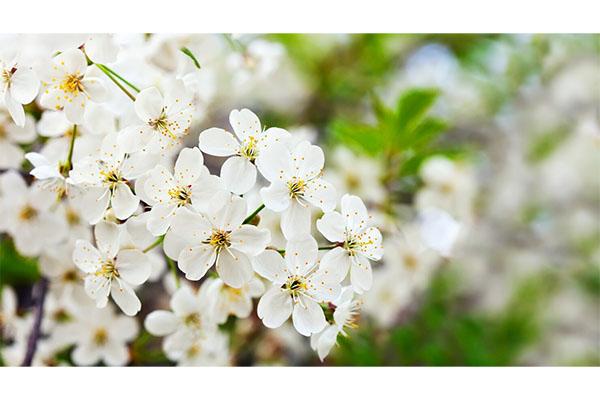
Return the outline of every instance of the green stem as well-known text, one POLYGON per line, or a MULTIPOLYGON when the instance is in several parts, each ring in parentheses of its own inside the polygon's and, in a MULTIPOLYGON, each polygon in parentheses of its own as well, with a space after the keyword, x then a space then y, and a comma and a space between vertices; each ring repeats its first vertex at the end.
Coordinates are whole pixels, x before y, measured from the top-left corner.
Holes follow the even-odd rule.
POLYGON ((106 75, 133 101, 137 99, 112 75, 106 67, 101 64, 94 64, 106 75))
POLYGON ((193 53, 186 47, 182 47, 181 49, 180 47, 180 51, 186 55, 192 60, 194 64, 197 69, 201 69, 201 66, 199 62, 193 53))
POLYGON ((77 134, 77 125, 74 125, 73 128, 72 134, 68 151, 67 159, 66 161, 65 168, 67 172, 71 170, 72 168, 72 160, 74 148, 74 145, 77 134))
POLYGON ((246 224, 252 221, 265 207, 264 203, 263 205, 262 203, 258 208, 243 221, 243 224, 246 224))
POLYGON ((143 250, 143 253, 146 253, 154 248, 163 242, 165 237, 164 235, 157 238, 156 241, 151 244, 143 250))
POLYGON ((104 68, 106 70, 105 73, 107 72, 113 75, 124 83, 132 89, 139 93, 140 89, 131 83, 116 72, 107 66, 103 64, 94 64, 97 65, 100 69, 104 68))
POLYGON ((174 261, 167 256, 165 256, 166 259, 170 269, 173 275, 175 282, 176 288, 180 288, 180 283, 179 276, 177 272, 177 268, 175 265, 174 261))

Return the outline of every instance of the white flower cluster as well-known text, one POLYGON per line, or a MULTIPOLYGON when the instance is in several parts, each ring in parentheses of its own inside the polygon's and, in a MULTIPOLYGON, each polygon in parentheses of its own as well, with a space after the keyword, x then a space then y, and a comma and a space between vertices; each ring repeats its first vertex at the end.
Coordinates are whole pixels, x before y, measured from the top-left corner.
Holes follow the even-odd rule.
MULTIPOLYGON (((39 258, 43 276, 50 282, 41 334, 46 335, 33 362, 43 362, 44 348, 55 349, 75 344, 71 359, 78 365, 108 364, 121 366, 132 359, 125 345, 136 337, 139 329, 134 318, 143 307, 137 292, 147 281, 158 279, 168 263, 176 277, 169 310, 150 311, 145 320, 145 327, 152 335, 165 336, 163 348, 167 357, 181 365, 228 363, 228 338, 218 327, 231 315, 244 319, 252 313, 254 297, 258 299, 257 314, 267 328, 277 328, 290 318, 297 333, 310 337, 321 358, 325 357, 345 327, 354 325, 359 302, 355 297, 372 288, 371 262, 383 257, 382 234, 374 226, 362 199, 349 193, 341 196, 323 176, 324 154, 321 148, 280 128, 263 128, 257 116, 248 109, 234 110, 228 115, 232 131, 213 127, 200 133, 198 146, 181 148, 194 120, 197 98, 184 80, 175 79, 162 90, 149 86, 132 97, 133 118, 117 118, 102 105, 116 86, 109 86, 101 72, 117 82, 116 73, 100 63, 115 61, 119 49, 109 36, 92 36, 80 47, 63 50, 33 70, 10 58, 0 58, 3 98, 13 122, 1 137, 3 158, 16 160, 9 167, 18 167, 20 149, 11 143, 31 142, 35 137, 35 123, 22 107, 36 98, 43 111, 36 130, 47 139, 42 150, 26 154, 34 181, 11 169, 0 176, 0 231, 10 235, 19 254, 39 258), (258 223, 264 208, 277 215, 286 244, 283 249, 273 245, 271 230, 258 223), (211 174, 204 164, 204 154, 226 158, 219 175, 211 174), (316 223, 322 247, 313 236, 313 216, 319 217, 316 223), (177 267, 187 279, 179 283, 177 267), (202 280, 199 288, 191 282, 202 280), (175 154, 173 168, 169 159, 175 154)), ((2 303, 14 323, 19 319, 14 312, 14 298, 2 303)), ((24 356, 26 340, 15 340, 14 354, 24 356)), ((11 327, 10 317, 2 325, 11 327)), ((25 324, 28 335, 32 321, 25 324)), ((6 288, 7 298, 15 296, 6 288)))

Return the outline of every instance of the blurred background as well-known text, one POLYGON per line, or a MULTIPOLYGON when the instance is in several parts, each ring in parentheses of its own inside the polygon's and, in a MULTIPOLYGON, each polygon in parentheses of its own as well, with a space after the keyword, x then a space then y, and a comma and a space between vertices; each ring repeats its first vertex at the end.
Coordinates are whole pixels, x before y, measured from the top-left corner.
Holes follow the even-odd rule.
MULTIPOLYGON (((323 145, 326 156, 326 175, 340 191, 362 196, 384 233, 386 254, 374 267, 374 286, 363 298, 358 327, 347 332, 323 364, 332 365, 600 365, 600 35, 280 35, 115 35, 123 49, 114 69, 140 87, 158 84, 165 73, 180 77, 197 89, 197 119, 188 145, 196 145, 198 133, 211 126, 226 127, 230 109, 246 107, 252 109, 266 126, 280 126, 323 145), (460 237, 446 257, 424 249, 415 234, 418 210, 432 206, 445 210, 461 224, 460 237), (198 71, 178 48, 189 47, 202 66, 198 71)), ((254 316, 243 320, 229 319, 222 328, 230 334, 231 362, 235 365, 321 365, 306 339, 295 333, 290 325, 270 331, 254 316)), ((26 313, 31 304, 31 286, 40 277, 39 261, 19 256, 7 235, 1 236, 0 282, 16 289, 20 313, 26 313)), ((32 58, 79 42, 76 35, 27 35, 18 37, 20 45, 32 58)), ((143 331, 131 347, 132 365, 169 365, 160 348, 160 340, 143 331)), ((140 317, 168 303, 169 281, 157 272, 155 282, 140 290, 143 307, 140 317)), ((118 115, 128 99, 119 93, 111 104, 118 115)), ((48 357, 53 363, 68 362, 68 350, 48 357)), ((207 164, 217 172, 220 160, 206 157, 207 164)), ((260 223, 277 226, 266 212, 260 223)), ((28 111, 35 116, 39 112, 33 104, 28 111)), ((0 141, 4 122, 0 118, 0 141)))

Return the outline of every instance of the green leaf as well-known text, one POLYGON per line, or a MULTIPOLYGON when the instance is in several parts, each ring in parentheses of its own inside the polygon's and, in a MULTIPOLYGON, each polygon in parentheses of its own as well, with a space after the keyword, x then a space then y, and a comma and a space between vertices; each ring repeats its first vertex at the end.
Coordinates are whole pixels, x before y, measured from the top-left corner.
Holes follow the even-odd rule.
POLYGON ((12 242, 6 238, 1 240, 0 241, 0 285, 19 285, 32 283, 38 280, 40 277, 36 260, 31 258, 27 258, 20 255, 16 250, 12 242))
POLYGON ((192 60, 194 64, 197 69, 201 69, 201 66, 199 62, 193 53, 186 47, 183 47, 179 50, 186 55, 192 60))
POLYGON ((400 134, 410 134, 414 128, 421 123, 426 114, 437 99, 439 92, 434 89, 417 88, 405 92, 399 99, 397 105, 396 116, 397 128, 400 134))
POLYGON ((333 142, 345 145, 359 152, 365 153, 371 156, 376 156, 384 149, 386 140, 381 130, 376 127, 360 124, 351 123, 343 120, 335 120, 330 127, 330 137, 333 142))

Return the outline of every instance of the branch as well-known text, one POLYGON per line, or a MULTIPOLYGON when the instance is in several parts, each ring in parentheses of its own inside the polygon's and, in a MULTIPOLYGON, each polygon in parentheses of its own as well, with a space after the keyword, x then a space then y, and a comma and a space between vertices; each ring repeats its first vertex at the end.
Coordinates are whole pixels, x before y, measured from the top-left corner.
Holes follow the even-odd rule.
POLYGON ((43 317, 45 299, 48 287, 48 280, 43 277, 35 288, 35 292, 34 299, 35 297, 34 312, 35 312, 34 321, 31 332, 28 339, 26 353, 22 366, 31 366, 37 348, 37 344, 40 337, 41 329, 41 324, 43 317))

